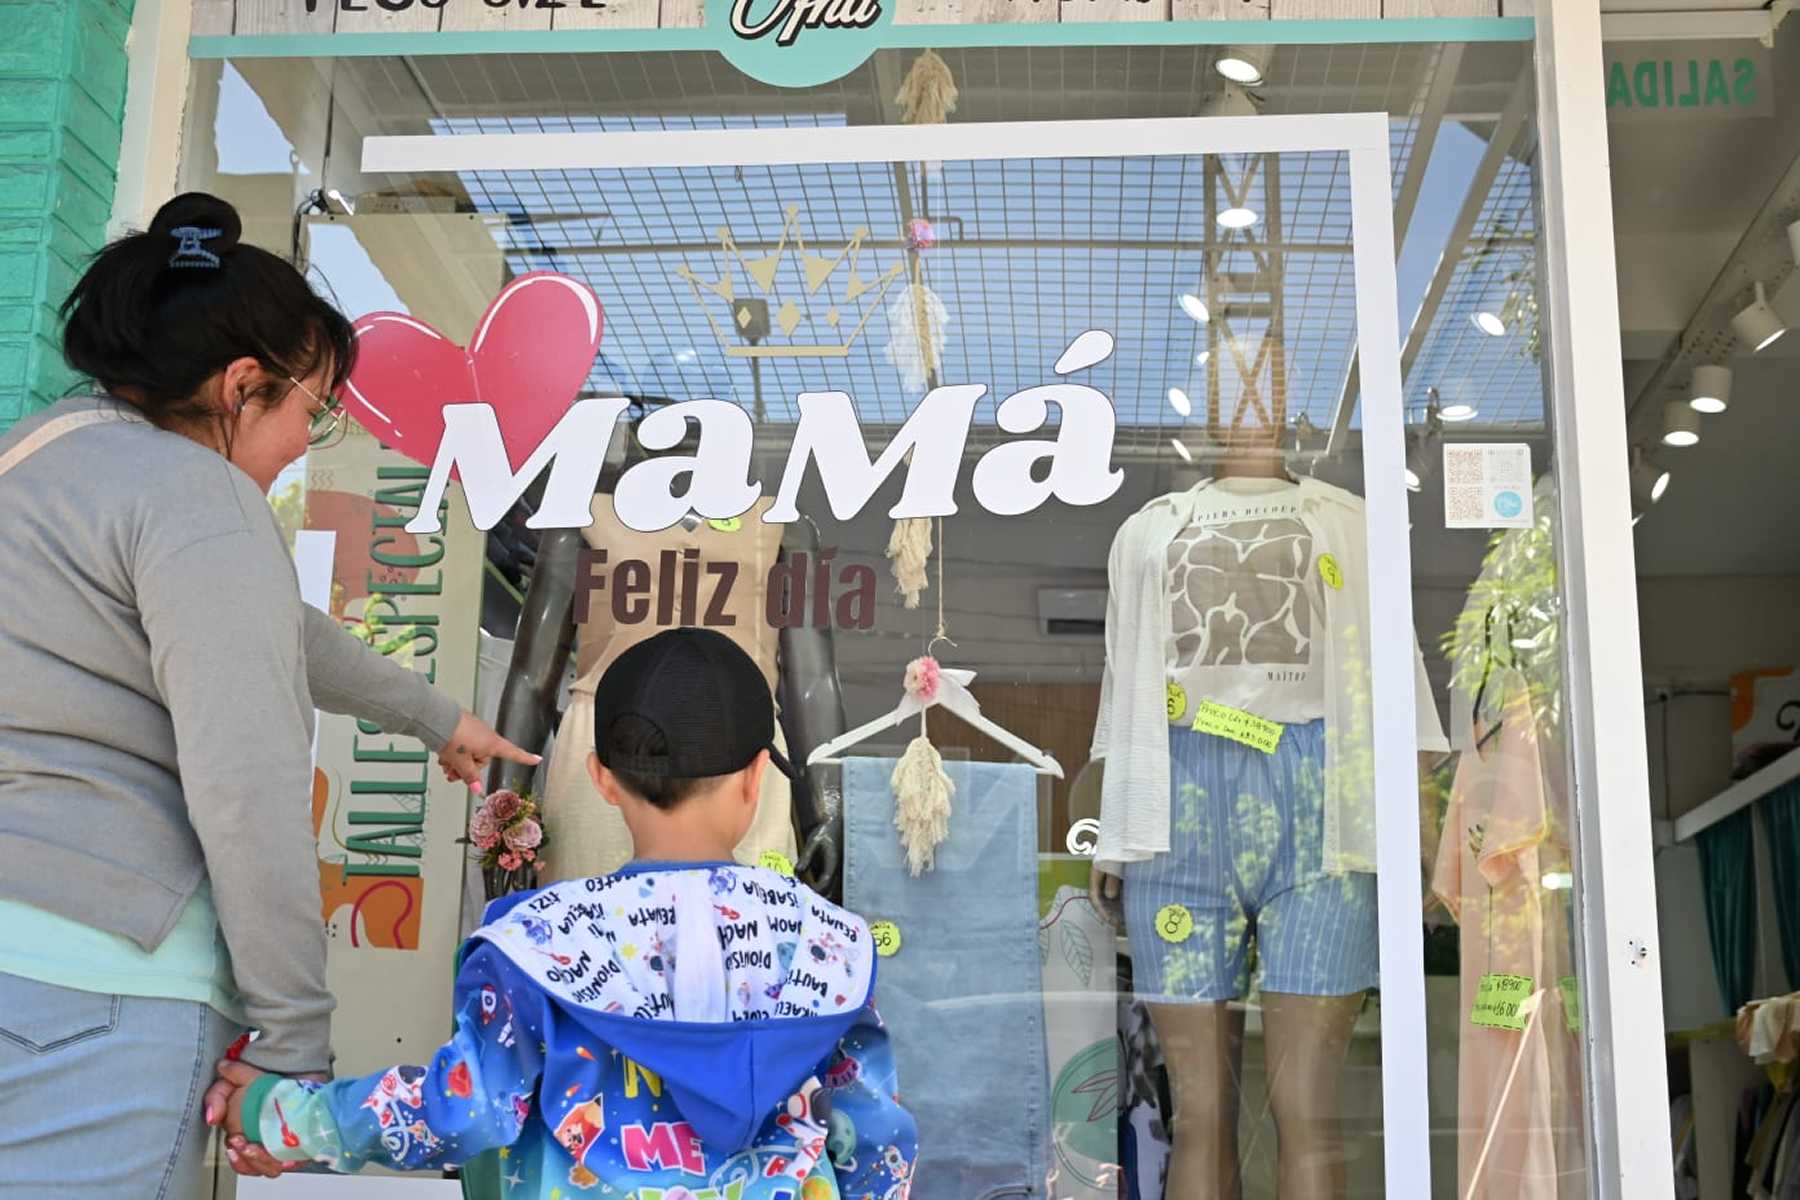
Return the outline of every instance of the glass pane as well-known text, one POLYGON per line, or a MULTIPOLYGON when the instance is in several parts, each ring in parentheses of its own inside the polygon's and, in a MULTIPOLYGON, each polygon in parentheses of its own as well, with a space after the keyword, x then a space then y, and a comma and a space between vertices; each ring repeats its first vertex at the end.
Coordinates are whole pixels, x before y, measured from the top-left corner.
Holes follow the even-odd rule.
MULTIPOLYGON (((1363 395, 1359 303, 1351 153, 1170 148, 1146 157, 1005 148, 977 161, 932 161, 928 128, 901 161, 555 169, 466 159, 413 175, 365 170, 371 138, 803 127, 825 143, 901 119, 893 98, 917 56, 885 53, 834 85, 786 92, 750 82, 710 55, 497 56, 201 63, 186 181, 239 202, 251 237, 286 250, 297 232, 313 277, 351 315, 400 311, 466 346, 501 289, 535 271, 579 281, 605 309, 598 347, 555 395, 488 395, 549 425, 577 398, 628 398, 584 530, 530 529, 542 481, 487 536, 480 701, 511 737, 549 752, 530 788, 546 807, 545 883, 612 872, 633 849, 582 770, 598 677, 624 648, 672 624, 713 624, 749 650, 781 702, 783 748, 802 764, 836 735, 892 712, 927 653, 944 669, 922 747, 916 715, 875 730, 788 783, 767 782, 740 859, 791 860, 820 892, 887 930, 877 993, 919 1140, 864 1144, 836 1124, 822 1171, 863 1179, 873 1153, 916 1200, 1010 1193, 1058 1198, 1401 1195, 1387 1164, 1429 1155, 1433 1196, 1585 1193, 1573 841, 1561 714, 1558 521, 1540 331, 1529 48, 1503 45, 1274 47, 1250 89, 1225 83, 1209 47, 945 51, 961 122, 1387 113, 1397 282, 1402 389, 1363 395), (706 451, 691 496, 718 493, 716 409, 672 447, 642 423, 691 400, 728 401, 748 416, 753 506, 632 529, 622 497, 677 455, 706 451), (889 510, 928 499, 932 463, 947 464, 956 511, 897 526, 889 510), (853 416, 870 461, 892 444, 912 451, 868 471, 821 430, 853 416), (1008 458, 1009 445, 1084 431, 1033 465, 1008 458), (790 500, 799 520, 762 519, 790 500)), ((362 374, 358 467, 316 451, 306 470, 314 491, 374 494, 377 437, 398 447, 416 395, 362 374)), ((623 1191, 674 1185, 603 1151, 578 1166, 623 1191)), ((704 1184, 725 1190, 745 1163, 731 1148, 706 1147, 704 1184)), ((559 354, 547 329, 515 331, 529 356, 559 354)), ((551 1132, 579 1097, 538 1097, 551 1132)), ((539 1137, 545 1169, 574 1169, 539 1137)))

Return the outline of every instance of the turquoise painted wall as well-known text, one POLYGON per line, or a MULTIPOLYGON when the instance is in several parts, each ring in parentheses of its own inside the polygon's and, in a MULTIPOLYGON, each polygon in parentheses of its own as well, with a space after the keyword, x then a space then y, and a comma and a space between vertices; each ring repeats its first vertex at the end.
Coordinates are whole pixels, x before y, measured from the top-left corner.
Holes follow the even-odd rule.
POLYGON ((126 43, 134 0, 0 0, 0 431, 62 394, 73 380, 59 355, 60 325, 55 312, 91 254, 103 244, 113 201, 127 78, 126 43))

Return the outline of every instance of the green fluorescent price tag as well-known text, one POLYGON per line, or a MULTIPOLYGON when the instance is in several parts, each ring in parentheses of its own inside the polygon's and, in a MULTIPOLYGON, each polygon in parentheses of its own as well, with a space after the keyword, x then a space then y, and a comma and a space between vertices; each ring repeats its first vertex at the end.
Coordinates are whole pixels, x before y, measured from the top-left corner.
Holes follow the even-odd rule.
POLYGON ((1580 1032, 1580 996, 1577 978, 1571 975, 1562 977, 1558 982, 1562 998, 1566 1026, 1570 1033, 1580 1032))
POLYGON ((1285 728, 1282 724, 1264 719, 1247 712, 1211 701, 1201 701, 1192 728, 1196 732, 1206 733, 1236 741, 1266 754, 1275 752, 1285 728))
POLYGON ((1470 1023, 1480 1027, 1511 1031, 1524 1031, 1527 1014, 1524 1005, 1532 994, 1532 977, 1500 973, 1488 973, 1481 976, 1476 997, 1470 1015, 1470 1023))
POLYGON ((899 928, 893 921, 876 921, 869 927, 877 954, 882 957, 891 957, 901 949, 902 940, 899 928))

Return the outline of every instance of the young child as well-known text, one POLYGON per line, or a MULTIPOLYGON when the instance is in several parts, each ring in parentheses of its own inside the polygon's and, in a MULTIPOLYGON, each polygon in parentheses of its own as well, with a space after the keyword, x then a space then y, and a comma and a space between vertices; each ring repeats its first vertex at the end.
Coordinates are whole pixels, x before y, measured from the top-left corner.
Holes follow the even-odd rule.
POLYGON ((505 1197, 627 1196, 651 1200, 906 1200, 916 1149, 916 1123, 899 1103, 887 1036, 871 1002, 876 960, 867 924, 783 874, 730 861, 756 810, 761 774, 771 763, 792 777, 793 769, 773 747, 775 711, 763 675, 742 649, 717 632, 678 628, 626 650, 603 676, 596 691, 596 751, 587 765, 602 796, 620 809, 634 839, 636 858, 613 876, 568 881, 494 902, 465 949, 455 991, 455 1035, 426 1066, 405 1066, 321 1085, 259 1075, 236 1063, 221 1068, 232 1083, 231 1125, 283 1161, 318 1160, 341 1172, 375 1164, 400 1169, 435 1169, 501 1146, 505 1197))

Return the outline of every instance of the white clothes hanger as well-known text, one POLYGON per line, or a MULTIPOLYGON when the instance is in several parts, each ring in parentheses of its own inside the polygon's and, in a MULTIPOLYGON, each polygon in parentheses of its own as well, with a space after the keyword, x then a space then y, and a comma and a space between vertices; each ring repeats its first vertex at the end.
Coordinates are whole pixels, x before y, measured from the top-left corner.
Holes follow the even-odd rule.
POLYGON ((911 691, 906 692, 900 704, 888 713, 846 732, 816 748, 808 757, 807 765, 840 761, 844 751, 935 707, 949 711, 1032 765, 1037 774, 1063 779, 1065 773, 1053 756, 1000 726, 982 714, 978 703, 966 687, 974 678, 974 671, 940 668, 935 693, 928 698, 911 691))

